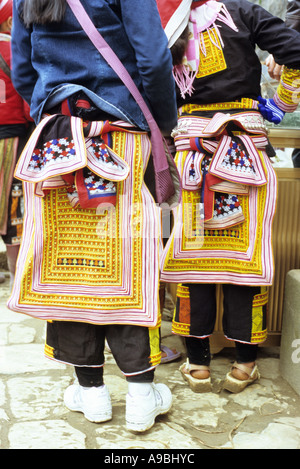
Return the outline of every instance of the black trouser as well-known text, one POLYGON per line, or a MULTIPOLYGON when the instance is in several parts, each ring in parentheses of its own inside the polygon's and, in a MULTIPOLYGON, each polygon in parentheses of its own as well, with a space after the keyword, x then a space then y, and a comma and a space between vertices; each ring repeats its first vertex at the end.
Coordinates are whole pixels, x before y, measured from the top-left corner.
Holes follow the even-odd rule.
MULTIPOLYGON (((266 330, 267 298, 267 292, 263 292, 261 287, 229 284, 224 284, 222 287, 224 299, 223 302, 223 314, 222 321, 224 334, 230 340, 251 344, 262 342, 265 340, 266 330), (253 323, 257 324, 255 329, 253 329, 253 323)), ((189 327, 188 336, 202 338, 210 336, 214 331, 217 313, 216 290, 216 284, 182 284, 188 291, 188 298, 177 296, 177 301, 176 314, 174 320, 178 323, 189 327)))
MULTIPOLYGON (((209 366, 211 358, 209 340, 209 338, 203 338, 203 339, 191 337, 186 337, 186 344, 187 352, 190 363, 197 365, 204 365, 209 366)), ((257 355, 258 345, 254 344, 249 344, 235 341, 236 353, 236 361, 239 363, 248 363, 256 361, 257 355)))
MULTIPOLYGON (((80 384, 85 387, 94 386, 101 386, 103 382, 104 348, 106 339, 117 364, 129 382, 152 382, 154 378, 154 366, 151 359, 152 353, 150 339, 150 330, 146 327, 126 325, 106 325, 106 326, 76 322, 62 321, 52 321, 47 323, 47 331, 45 352, 47 356, 61 362, 70 364, 74 366, 80 384)), ((159 328, 155 332, 157 347, 159 352, 159 328)))
MULTIPOLYGON (((91 387, 96 386, 96 387, 100 386, 104 384, 103 375, 103 367, 92 368, 90 367, 75 367, 75 371, 80 385, 84 387, 91 387)), ((153 382, 154 378, 154 370, 150 370, 150 371, 137 375, 126 377, 127 382, 134 382, 138 383, 145 382, 153 382)))

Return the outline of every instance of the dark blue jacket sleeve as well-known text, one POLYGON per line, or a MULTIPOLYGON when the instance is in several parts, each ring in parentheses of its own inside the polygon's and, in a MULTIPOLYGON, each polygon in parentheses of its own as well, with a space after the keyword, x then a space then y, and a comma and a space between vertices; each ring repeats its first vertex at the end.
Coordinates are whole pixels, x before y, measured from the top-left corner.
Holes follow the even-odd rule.
POLYGON ((167 46, 167 38, 162 27, 155 0, 120 0, 124 25, 130 42, 135 51, 138 69, 141 76, 145 93, 150 104, 153 115, 162 131, 167 134, 176 125, 177 117, 177 111, 175 85, 172 73, 172 59, 171 54, 167 46))
POLYGON ((12 39, 11 43, 12 49, 12 80, 15 88, 25 101, 30 105, 32 93, 37 79, 37 75, 31 63, 31 48, 30 37, 31 31, 25 28, 24 24, 20 21, 18 9, 18 1, 13 1, 13 20, 12 39))

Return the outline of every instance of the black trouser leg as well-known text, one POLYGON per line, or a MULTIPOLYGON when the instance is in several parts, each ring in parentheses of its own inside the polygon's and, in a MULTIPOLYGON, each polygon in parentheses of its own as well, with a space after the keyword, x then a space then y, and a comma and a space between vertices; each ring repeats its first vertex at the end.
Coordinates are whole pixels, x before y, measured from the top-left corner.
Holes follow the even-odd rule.
POLYGON ((257 358, 258 346, 257 344, 252 344, 237 342, 235 342, 236 352, 236 359, 237 363, 246 363, 255 362, 257 358))
POLYGON ((154 380, 154 368, 153 370, 132 376, 127 376, 126 378, 127 382, 138 383, 152 383, 154 380))
MULTIPOLYGON (((91 386, 102 386, 103 378, 104 350, 106 337, 116 362, 120 369, 130 381, 141 382, 148 382, 153 381, 154 370, 152 369, 151 354, 155 355, 151 348, 149 328, 145 327, 124 325, 110 325, 106 326, 83 323, 57 321, 47 322, 47 331, 46 344, 49 357, 74 365, 80 384, 86 387, 91 386)), ((157 354, 159 351, 159 331, 157 331, 157 350, 157 354)))
POLYGON ((81 367, 75 366, 75 371, 80 385, 84 387, 98 387, 103 385, 104 384, 103 379, 103 367, 81 367))
MULTIPOLYGON (((96 367, 98 368, 90 367, 79 367, 75 366, 75 371, 80 385, 84 387, 98 387, 104 385, 103 376, 103 367, 96 367)), ((151 383, 154 381, 154 370, 150 370, 150 371, 132 376, 126 377, 127 382, 144 383, 146 382, 151 383)))
POLYGON ((211 358, 210 349, 209 338, 203 338, 187 337, 185 340, 186 344, 187 352, 190 363, 197 365, 202 365, 209 366, 211 358))

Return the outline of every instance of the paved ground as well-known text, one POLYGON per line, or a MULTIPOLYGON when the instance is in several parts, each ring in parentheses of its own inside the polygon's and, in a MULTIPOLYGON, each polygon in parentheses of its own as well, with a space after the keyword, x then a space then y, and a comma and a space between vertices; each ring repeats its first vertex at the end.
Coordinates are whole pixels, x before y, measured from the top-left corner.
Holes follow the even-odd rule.
MULTIPOLYGON (((192 452, 199 449, 227 448, 242 449, 300 449, 300 398, 279 375, 279 348, 261 349, 258 361, 262 377, 259 383, 253 385, 240 394, 233 395, 222 389, 222 381, 234 358, 232 348, 224 349, 213 357, 212 374, 214 381, 213 392, 202 394, 194 394, 183 381, 178 369, 184 358, 172 363, 158 366, 156 380, 168 384, 174 394, 174 404, 168 415, 159 417, 154 427, 143 435, 129 433, 124 426, 126 384, 110 353, 106 353, 106 382, 111 392, 113 405, 113 420, 100 425, 87 422, 81 414, 69 412, 63 405, 63 390, 73 381, 73 369, 60 365, 43 357, 44 323, 7 310, 6 303, 9 293, 9 279, 5 283, 0 285, 0 448, 6 449, 104 449, 114 455, 117 449, 129 449, 171 450, 184 449, 192 452)), ((175 346, 184 353, 182 341, 170 333, 170 322, 164 320, 162 328, 165 345, 175 346)))

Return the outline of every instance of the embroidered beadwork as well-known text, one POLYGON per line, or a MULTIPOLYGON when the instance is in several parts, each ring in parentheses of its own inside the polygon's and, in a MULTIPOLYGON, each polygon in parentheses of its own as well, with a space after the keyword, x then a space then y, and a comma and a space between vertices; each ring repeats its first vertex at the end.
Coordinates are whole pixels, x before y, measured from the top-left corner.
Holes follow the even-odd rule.
MULTIPOLYGON (((273 272, 273 262, 270 232, 275 209, 276 191, 276 176, 263 150, 265 139, 263 134, 258 138, 243 134, 236 137, 230 137, 224 133, 218 140, 217 146, 214 146, 214 131, 219 137, 220 129, 225 129, 228 121, 236 119, 236 115, 230 116, 216 114, 214 121, 202 123, 201 117, 188 117, 189 125, 186 134, 182 133, 175 137, 177 151, 175 160, 183 181, 182 203, 174 212, 174 228, 163 253, 161 265, 161 280, 174 282, 227 283, 257 285, 268 285, 272 282, 273 272), (190 182, 197 170, 196 157, 202 146, 209 152, 200 160, 202 180, 198 178, 199 188, 190 182), (218 190, 218 185, 223 188, 237 189, 237 193, 231 192, 225 194, 218 190), (201 132, 208 133, 208 128, 211 138, 206 140, 201 132), (204 222, 201 213, 203 202, 204 203, 204 222), (213 214, 207 213, 207 203, 213 214), (195 154, 192 158, 191 146, 195 154)), ((242 118, 242 112, 237 115, 242 118)), ((187 120, 185 115, 182 120, 187 120)))
POLYGON ((229 214, 231 211, 234 212, 242 212, 241 206, 237 195, 227 194, 216 194, 215 200, 214 215, 215 218, 222 218, 229 214))
POLYGON ((268 290, 265 286, 261 288, 261 293, 255 296, 253 300, 252 315, 252 324, 251 343, 259 343, 265 340, 267 336, 266 319, 266 312, 265 310, 268 303, 268 290))
POLYGON ((243 98, 238 101, 218 103, 206 104, 185 104, 180 108, 179 113, 186 113, 191 114, 198 111, 209 110, 214 110, 216 111, 230 109, 258 109, 258 102, 248 98, 243 98))
POLYGON ((238 171, 242 171, 255 172, 255 170, 253 167, 251 158, 247 158, 245 152, 242 147, 240 143, 233 141, 231 141, 225 157, 224 158, 222 165, 227 168, 233 169, 238 171))
POLYGON ((92 142, 90 148, 89 146, 90 149, 93 153, 95 157, 107 163, 110 163, 117 166, 117 164, 113 161, 108 152, 105 144, 103 140, 101 139, 100 141, 93 138, 91 139, 92 142))
POLYGON ((184 336, 189 336, 190 332, 190 325, 188 324, 183 324, 179 322, 177 322, 173 320, 172 323, 172 331, 175 335, 176 334, 184 336))
POLYGON ((215 32, 215 28, 211 28, 210 32, 206 31, 203 32, 203 38, 205 46, 206 53, 205 55, 200 48, 200 59, 199 68, 195 78, 200 78, 211 75, 218 72, 226 69, 227 67, 222 47, 218 36, 215 32), (215 43, 210 39, 213 33, 215 43))
MULTIPOLYGON (((83 321, 99 324, 131 324, 153 327, 157 325, 159 306, 158 288, 159 278, 159 266, 158 259, 160 243, 159 232, 160 213, 143 181, 144 168, 147 164, 151 149, 149 137, 145 134, 120 130, 113 132, 113 151, 120 155, 125 155, 124 165, 130 169, 128 178, 118 181, 117 200, 116 206, 101 205, 94 208, 82 208, 79 204, 71 205, 68 197, 77 197, 72 182, 72 173, 64 176, 67 184, 46 191, 42 197, 34 196, 34 183, 24 182, 25 201, 33 210, 27 211, 26 224, 26 236, 23 240, 20 253, 22 268, 17 270, 15 286, 9 304, 10 309, 43 319, 83 321)), ((161 360, 154 330, 152 341, 151 360, 155 365, 161 360)))
POLYGON ((31 159, 29 163, 29 169, 35 171, 40 171, 48 165, 52 163, 57 159, 64 161, 70 160, 75 157, 75 152, 73 139, 70 137, 66 138, 53 139, 43 145, 43 149, 36 148, 33 153, 31 159))
POLYGON ((89 197, 92 198, 96 196, 109 193, 110 194, 116 194, 116 183, 112 181, 102 178, 95 174, 86 167, 84 170, 84 183, 89 193, 89 197))
POLYGON ((274 101, 283 111, 288 112, 292 112, 296 110, 299 104, 300 100, 300 71, 284 67, 281 77, 280 83, 274 96, 274 101))

